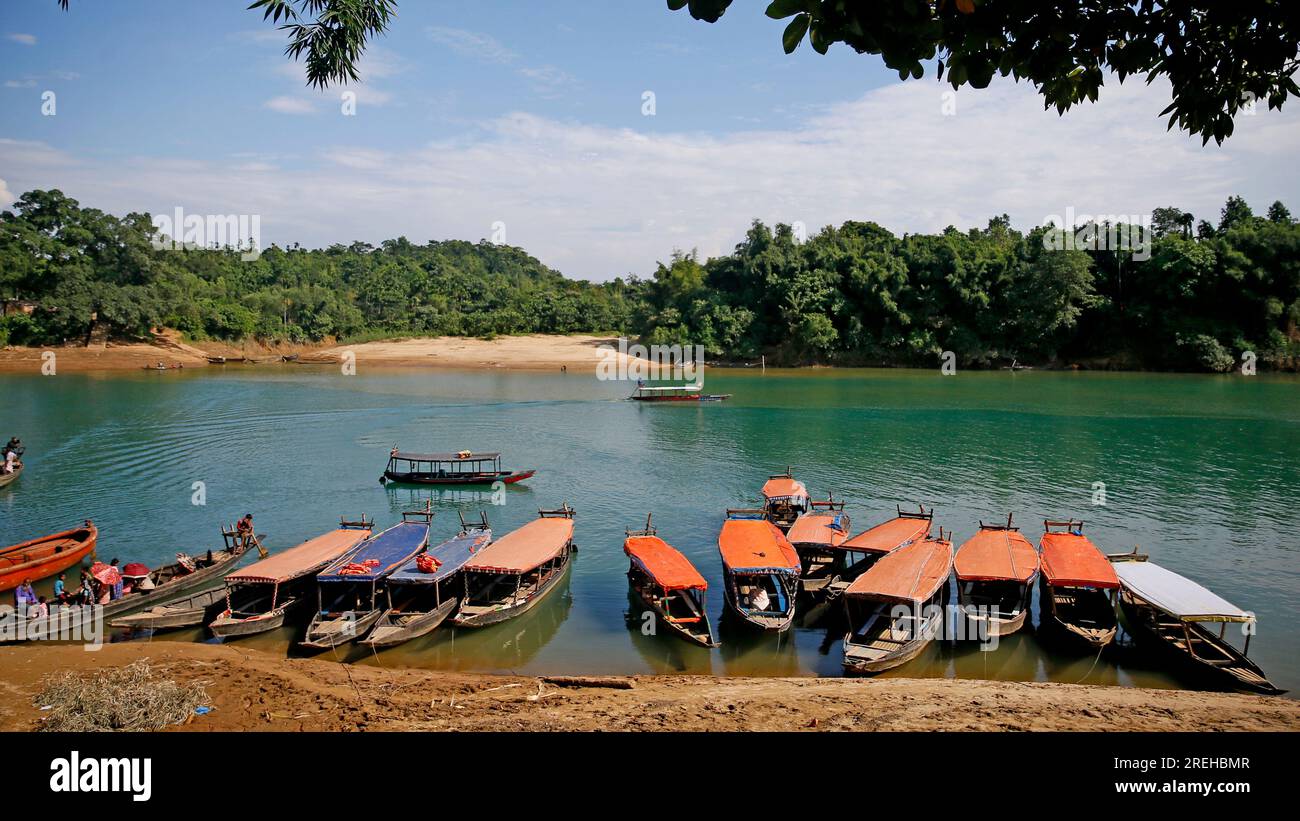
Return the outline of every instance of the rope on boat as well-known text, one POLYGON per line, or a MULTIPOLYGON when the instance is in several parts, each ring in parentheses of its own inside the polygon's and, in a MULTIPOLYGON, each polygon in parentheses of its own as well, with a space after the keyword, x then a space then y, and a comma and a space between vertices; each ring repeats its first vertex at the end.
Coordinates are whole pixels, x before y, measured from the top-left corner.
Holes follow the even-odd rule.
POLYGON ((1105 646, 1103 645, 1099 647, 1098 652, 1092 664, 1089 669, 1082 678, 1075 682, 1076 684, 1080 684, 1090 676, 1095 668, 1100 659, 1101 655, 1105 648, 1105 646))

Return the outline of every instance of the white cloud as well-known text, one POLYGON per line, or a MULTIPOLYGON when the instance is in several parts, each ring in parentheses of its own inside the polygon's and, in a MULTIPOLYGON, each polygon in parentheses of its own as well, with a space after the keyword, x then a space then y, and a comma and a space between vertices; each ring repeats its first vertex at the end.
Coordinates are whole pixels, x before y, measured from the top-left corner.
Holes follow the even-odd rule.
POLYGON ((316 105, 312 100, 301 97, 285 96, 278 96, 264 102, 263 107, 280 113, 296 115, 311 114, 316 112, 316 105))
POLYGON ((28 46, 35 46, 37 42, 36 36, 28 33, 10 33, 6 35, 7 39, 28 46))
POLYGON ((513 63, 518 58, 516 54, 491 35, 457 28, 434 26, 426 29, 428 36, 435 42, 447 46, 456 53, 489 62, 505 64, 513 63))
POLYGON ((875 221, 897 233, 980 226, 1005 211, 1019 228, 1029 228, 1072 206, 1078 214, 1144 214, 1171 204, 1213 220, 1229 194, 1241 193, 1260 211, 1276 198, 1300 211, 1300 176, 1290 159, 1300 152, 1300 104, 1237 119, 1237 133, 1221 148, 1166 128, 1155 114, 1169 101, 1167 85, 1108 84, 1100 102, 1066 113, 1045 112, 1033 88, 1000 80, 987 90, 959 93, 956 116, 942 116, 944 86, 919 81, 890 85, 855 100, 815 110, 796 127, 715 134, 668 130, 658 121, 634 128, 615 128, 516 113, 477 124, 457 138, 380 150, 325 145, 285 166, 252 167, 234 158, 193 159, 179 163, 141 157, 128 163, 74 157, 42 143, 0 140, 0 169, 14 192, 57 187, 89 204, 117 213, 170 210, 178 204, 195 213, 254 213, 262 215, 263 240, 321 246, 351 240, 485 238, 499 219, 507 226, 507 240, 569 275, 601 278, 633 272, 647 274, 677 246, 711 255, 728 252, 753 220, 804 222, 810 232, 850 219, 875 221))
POLYGON ((8 208, 17 199, 10 191, 5 180, 0 178, 0 208, 8 208))

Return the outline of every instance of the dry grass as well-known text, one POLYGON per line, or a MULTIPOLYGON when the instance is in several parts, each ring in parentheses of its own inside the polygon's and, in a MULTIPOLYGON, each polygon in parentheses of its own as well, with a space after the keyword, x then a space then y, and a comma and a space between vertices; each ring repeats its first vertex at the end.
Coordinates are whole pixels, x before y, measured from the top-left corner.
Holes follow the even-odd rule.
POLYGON ((187 722, 193 715, 196 707, 210 703, 202 684, 181 685, 159 676, 144 659, 122 667, 87 673, 66 672, 46 678, 33 703, 46 712, 39 729, 54 732, 149 731, 187 722))

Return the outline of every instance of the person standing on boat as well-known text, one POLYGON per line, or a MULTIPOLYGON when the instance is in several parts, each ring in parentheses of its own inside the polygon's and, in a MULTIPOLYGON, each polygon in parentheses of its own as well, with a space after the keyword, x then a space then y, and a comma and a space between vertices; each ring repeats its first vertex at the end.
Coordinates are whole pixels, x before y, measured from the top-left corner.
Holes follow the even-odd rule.
POLYGON ((12 437, 3 449, 3 455, 7 455, 11 452, 17 453, 22 450, 21 442, 18 437, 12 437))
MULTIPOLYGON (((119 570, 116 576, 116 580, 112 585, 110 599, 115 600, 122 598, 124 594, 124 581, 119 570)), ((117 569, 119 565, 119 559, 115 557, 110 561, 110 567, 117 569)))
POLYGON ((17 459, 16 451, 10 450, 5 453, 3 465, 2 469, 4 474, 8 475, 14 473, 16 469, 17 459))

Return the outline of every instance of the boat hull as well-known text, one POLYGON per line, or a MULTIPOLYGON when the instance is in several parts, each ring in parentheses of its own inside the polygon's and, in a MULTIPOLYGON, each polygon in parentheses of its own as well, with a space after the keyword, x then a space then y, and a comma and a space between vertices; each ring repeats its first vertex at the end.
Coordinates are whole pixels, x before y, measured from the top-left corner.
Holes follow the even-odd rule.
POLYGON ((780 576, 776 582, 783 585, 787 608, 783 611, 765 611, 760 613, 742 606, 737 600, 735 577, 724 568, 724 579, 726 612, 742 625, 767 632, 784 632, 793 625, 797 609, 798 581, 796 577, 793 584, 786 584, 780 576))
POLYGON ((1074 616, 1063 606, 1064 600, 1070 597, 1069 588, 1058 590, 1047 583, 1044 576, 1040 576, 1041 585, 1040 606, 1040 626, 1057 635, 1067 642, 1092 651, 1099 651, 1114 642, 1118 627, 1118 621, 1113 607, 1107 616, 1098 608, 1093 609, 1095 617, 1085 621, 1074 616))
POLYGON ((302 605, 302 599, 293 599, 271 610, 244 618, 235 617, 228 611, 221 612, 208 626, 208 630, 215 636, 222 638, 235 638, 267 632, 282 628, 289 613, 302 605))
POLYGON ((646 589, 639 587, 631 573, 629 573, 630 587, 637 601, 641 602, 655 614, 657 623, 667 628, 671 635, 695 645, 708 648, 716 647, 721 644, 716 638, 707 613, 702 613, 702 622, 683 624, 672 619, 659 602, 659 598, 646 589))
POLYGON ((443 623, 459 606, 460 600, 456 597, 451 597, 433 610, 417 614, 397 614, 391 611, 378 621, 367 636, 357 642, 361 645, 378 649, 396 646, 429 634, 443 623))
MULTIPOLYGON (((1019 586, 1019 592, 1010 609, 1005 611, 998 607, 995 614, 980 608, 988 608, 987 597, 982 598, 969 592, 966 585, 971 583, 964 582, 959 578, 957 582, 958 600, 958 609, 976 637, 999 637, 1011 635, 1022 629, 1027 621, 1030 605, 1033 579, 1019 586)), ((978 594, 980 587, 973 587, 974 592, 978 594)))
POLYGON ((16 467, 14 472, 10 474, 0 474, 0 488, 10 485, 20 477, 24 468, 21 464, 16 467))
POLYGON ((156 631, 200 626, 224 603, 224 590, 215 589, 164 605, 159 605, 144 611, 120 617, 109 622, 109 626, 118 629, 143 630, 152 630, 156 631))
POLYGON ((573 547, 568 547, 562 567, 550 575, 533 594, 517 604, 487 610, 479 606, 470 606, 462 603, 461 608, 453 620, 453 624, 458 627, 477 628, 499 623, 521 615, 534 607, 559 585, 560 581, 568 574, 572 563, 573 547))
POLYGON ((429 474, 409 473, 401 473, 385 470, 384 477, 387 481, 402 484, 439 485, 470 485, 493 484, 497 482, 513 484, 535 476, 536 470, 506 471, 460 476, 437 476, 429 474))
POLYGON ((632 401, 647 402, 701 402, 722 401, 728 399, 732 395, 726 394, 724 395, 706 395, 672 396, 663 397, 655 396, 635 396, 629 397, 632 401))
POLYGON ((0 552, 0 592, 11 590, 18 587, 27 579, 34 581, 50 577, 81 563, 83 559, 93 554, 97 543, 97 529, 90 525, 4 548, 0 552))
POLYGON ((868 675, 883 672, 900 666, 918 657, 934 640, 942 629, 943 620, 940 613, 931 618, 927 619, 915 637, 901 643, 897 648, 887 651, 883 651, 852 641, 853 632, 846 633, 843 644, 844 650, 842 665, 846 673, 868 675))
POLYGON ((309 625, 305 639, 299 643, 301 647, 313 649, 328 649, 345 645, 367 634, 374 625, 391 611, 384 609, 375 609, 358 614, 352 614, 353 618, 334 618, 322 617, 318 614, 309 625))

